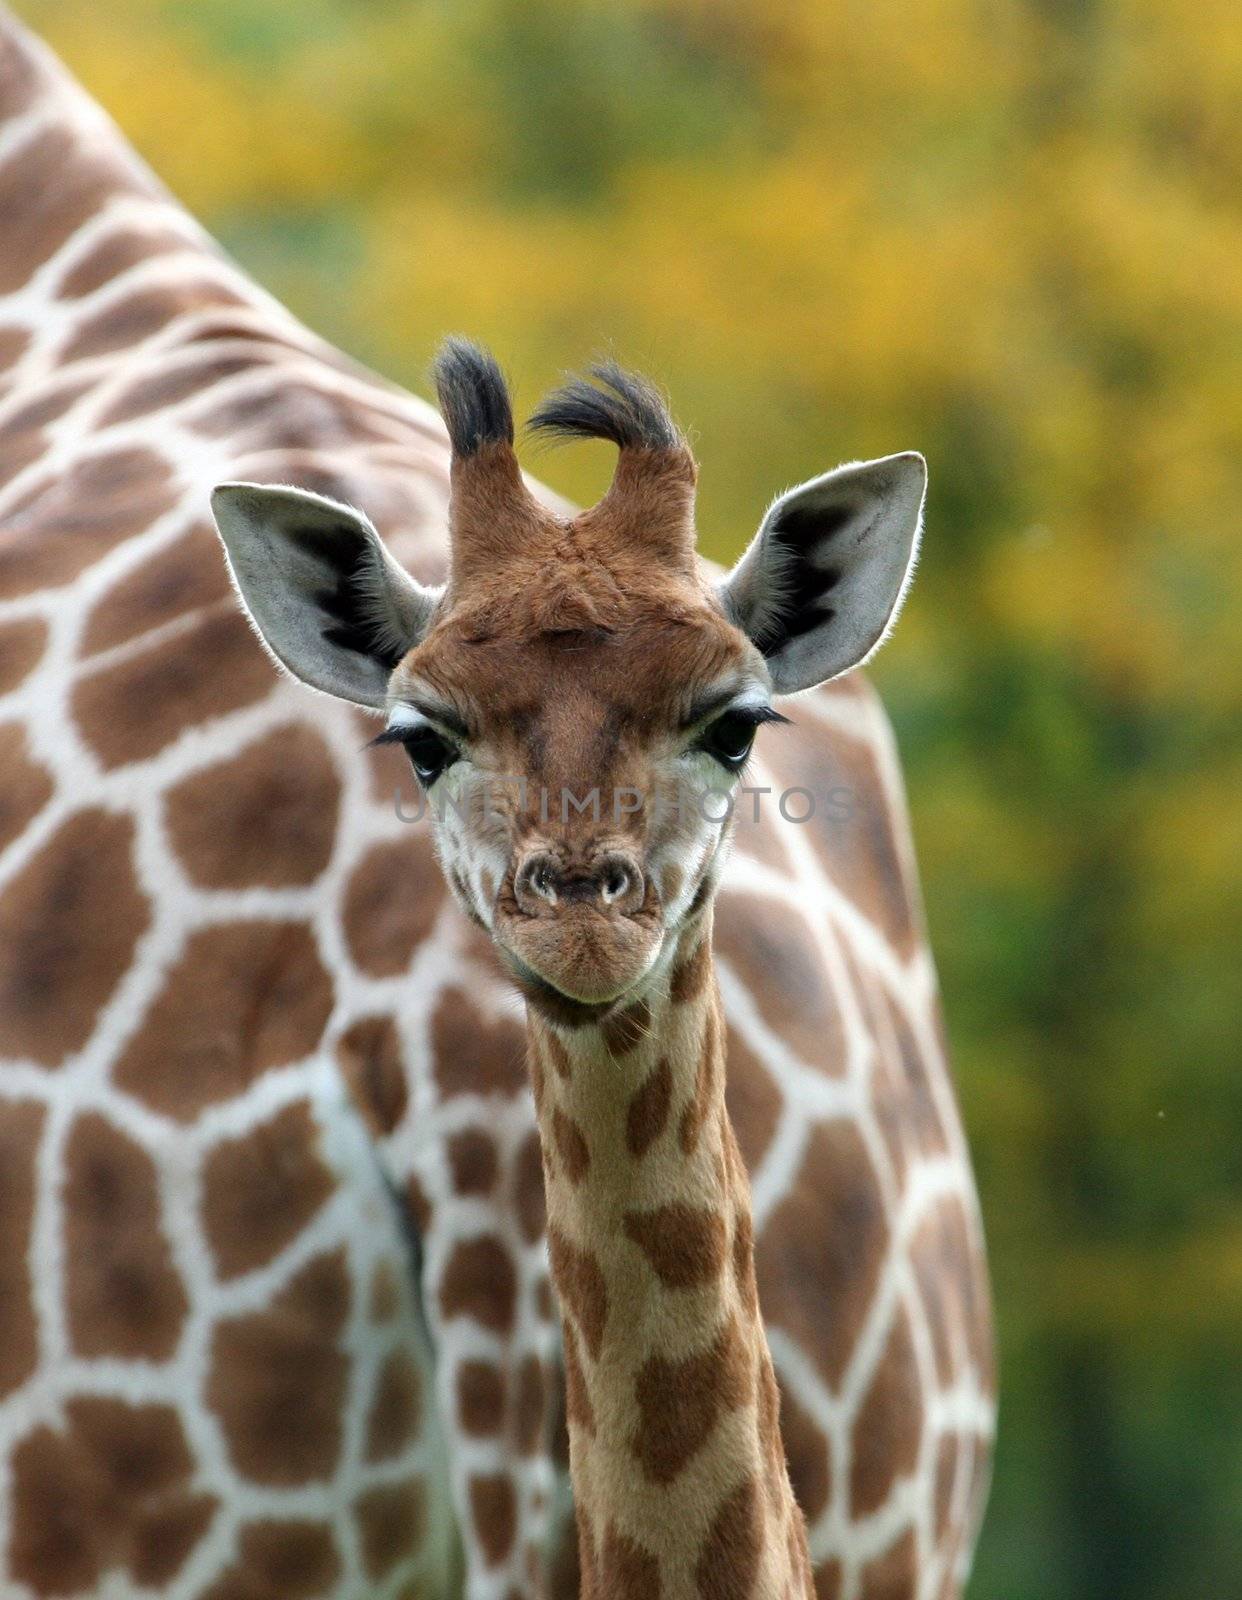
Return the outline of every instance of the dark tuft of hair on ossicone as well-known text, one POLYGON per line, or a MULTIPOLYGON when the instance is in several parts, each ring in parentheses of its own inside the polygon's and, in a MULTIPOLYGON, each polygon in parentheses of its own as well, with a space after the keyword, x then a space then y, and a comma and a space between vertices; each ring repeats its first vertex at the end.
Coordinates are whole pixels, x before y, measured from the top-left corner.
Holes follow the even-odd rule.
POLYGON ((611 441, 622 450, 680 450, 686 444, 657 388, 646 379, 626 371, 611 360, 590 368, 590 378, 574 376, 544 400, 526 424, 531 431, 561 438, 597 438, 611 441))
POLYGON ((463 337, 451 336, 444 341, 432 366, 432 376, 440 407, 456 456, 470 456, 486 444, 514 443, 514 423, 508 387, 499 365, 490 353, 463 337))

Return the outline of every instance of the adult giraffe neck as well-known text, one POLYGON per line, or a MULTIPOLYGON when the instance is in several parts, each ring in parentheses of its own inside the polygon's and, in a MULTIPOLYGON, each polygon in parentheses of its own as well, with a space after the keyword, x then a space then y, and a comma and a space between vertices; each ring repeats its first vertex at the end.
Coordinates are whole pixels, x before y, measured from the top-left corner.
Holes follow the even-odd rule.
POLYGON ((710 912, 683 941, 680 958, 661 990, 602 1026, 560 1031, 529 1015, 530 1053, 547 1185, 550 1256, 563 1314, 570 1452, 585 1594, 667 1600, 735 1593, 771 1600, 811 1593, 805 1527, 791 1490, 780 1439, 778 1392, 756 1296, 749 1184, 724 1101, 724 1026, 711 960, 710 912))

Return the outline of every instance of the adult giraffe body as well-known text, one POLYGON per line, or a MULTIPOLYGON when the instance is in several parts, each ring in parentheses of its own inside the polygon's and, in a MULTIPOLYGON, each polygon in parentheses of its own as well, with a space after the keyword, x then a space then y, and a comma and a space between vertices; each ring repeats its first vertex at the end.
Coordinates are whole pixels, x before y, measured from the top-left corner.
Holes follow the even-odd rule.
MULTIPOLYGON (((367 510, 402 564, 431 584, 447 562, 448 440, 430 408, 349 365, 243 278, 153 181, 94 106, 18 24, 0 19, 0 1514, 0 1593, 17 1597, 129 1593, 211 1599, 467 1593, 474 1600, 571 1591, 557 1311, 549 1280, 539 1143, 517 1000, 441 880, 426 827, 404 825, 392 805, 406 768, 391 749, 359 754, 373 722, 277 676, 237 609, 210 524, 207 493, 222 478, 294 483, 367 510)), ((940 1043, 934 973, 923 939, 896 764, 883 714, 857 674, 798 702, 797 725, 771 740, 753 783, 850 792, 850 803, 798 828, 766 807, 760 826, 742 827, 715 913, 732 1116, 753 1187, 759 1293, 782 1398, 782 1428, 821 1595, 900 1597, 958 1594, 981 1502, 993 1416, 986 1286, 972 1181, 940 1043)))

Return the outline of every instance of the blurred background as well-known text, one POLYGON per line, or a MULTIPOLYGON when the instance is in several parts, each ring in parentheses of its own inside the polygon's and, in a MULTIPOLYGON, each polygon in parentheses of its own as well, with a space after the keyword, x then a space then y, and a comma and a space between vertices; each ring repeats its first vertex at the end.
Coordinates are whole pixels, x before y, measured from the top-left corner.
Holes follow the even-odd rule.
MULTIPOLYGON (((1242 1595, 1242 140, 1242 16, 1234 0, 762 0, 107 0, 16 0, 171 187, 256 277, 320 333, 416 389, 440 335, 459 329, 492 345, 515 377, 524 410, 564 368, 608 349, 664 382, 701 455, 703 546, 722 561, 739 552, 775 490, 846 459, 916 446, 929 457, 932 484, 923 567, 899 629, 873 669, 899 731, 963 1106, 979 1170, 999 1309, 1003 1404, 996 1480, 970 1600, 1225 1600, 1242 1595)), ((585 448, 529 461, 541 476, 577 499, 601 492, 612 458, 585 448)))

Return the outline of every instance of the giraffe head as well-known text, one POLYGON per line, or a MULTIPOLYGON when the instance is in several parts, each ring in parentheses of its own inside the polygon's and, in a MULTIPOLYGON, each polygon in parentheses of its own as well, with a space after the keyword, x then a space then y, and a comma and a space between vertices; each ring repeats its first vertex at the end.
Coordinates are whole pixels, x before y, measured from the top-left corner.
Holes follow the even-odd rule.
POLYGON ((278 661, 310 686, 387 714, 382 740, 402 743, 425 794, 441 863, 466 912, 489 932, 528 997, 560 1021, 585 1021, 630 998, 672 957, 682 927, 710 902, 729 827, 722 818, 761 724, 780 719, 776 699, 818 685, 866 660, 889 629, 910 577, 918 540, 927 471, 913 452, 840 468, 778 496, 734 571, 717 586, 695 556, 695 460, 653 387, 609 364, 554 392, 529 424, 543 434, 610 439, 620 450, 614 478, 602 501, 578 515, 559 515, 534 498, 518 469, 510 397, 494 360, 469 344, 450 340, 436 364, 436 386, 452 443, 449 577, 441 589, 421 587, 395 563, 363 513, 299 489, 232 483, 217 487, 212 505, 238 591, 260 634, 278 661))

